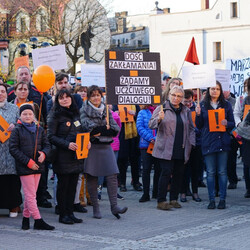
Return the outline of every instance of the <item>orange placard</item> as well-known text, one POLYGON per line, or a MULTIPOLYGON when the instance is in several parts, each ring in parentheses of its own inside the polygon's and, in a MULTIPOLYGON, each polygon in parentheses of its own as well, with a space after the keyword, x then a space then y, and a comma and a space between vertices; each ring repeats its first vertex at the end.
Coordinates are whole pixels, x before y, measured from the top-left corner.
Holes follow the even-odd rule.
POLYGON ((26 56, 18 57, 14 59, 15 70, 16 72, 18 68, 22 66, 25 66, 29 68, 29 59, 28 55, 26 56))
POLYGON ((77 133, 76 142, 77 146, 78 144, 78 149, 76 151, 77 159, 82 159, 87 158, 88 154, 88 148, 87 148, 90 138, 90 134, 88 133, 79 133, 78 135, 77 133))
POLYGON ((244 119, 248 113, 250 109, 250 105, 246 105, 244 106, 244 110, 243 119, 244 119))
POLYGON ((194 111, 191 112, 192 119, 194 126, 195 128, 196 126, 195 122, 196 116, 196 112, 194 111))
POLYGON ((130 115, 128 111, 131 110, 131 105, 118 105, 119 113, 121 121, 122 122, 133 122, 134 120, 134 119, 133 115, 130 115))
POLYGON ((7 130, 9 126, 9 125, 5 119, 0 115, 0 140, 3 144, 10 136, 11 132, 7 131, 7 130))
POLYGON ((150 143, 147 150, 147 153, 152 154, 154 146, 154 144, 152 143, 150 143))
POLYGON ((223 125, 221 125, 221 121, 225 119, 225 109, 218 109, 214 110, 208 110, 208 115, 209 127, 209 131, 212 132, 224 132, 226 131, 226 127, 223 125))
POLYGON ((237 132, 234 130, 236 129, 232 130, 231 134, 232 132, 232 134, 240 145, 244 144, 241 142, 243 141, 237 140, 238 133, 237 135, 237 132))
POLYGON ((20 108, 21 105, 26 104, 33 104, 33 101, 28 101, 30 102, 19 103, 15 104, 20 108))

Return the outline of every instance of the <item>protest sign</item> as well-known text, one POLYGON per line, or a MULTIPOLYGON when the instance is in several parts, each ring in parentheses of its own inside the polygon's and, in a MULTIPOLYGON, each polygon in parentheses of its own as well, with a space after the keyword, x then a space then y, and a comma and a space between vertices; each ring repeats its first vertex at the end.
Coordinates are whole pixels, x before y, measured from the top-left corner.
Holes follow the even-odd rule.
POLYGON ((217 86, 216 85, 215 69, 214 66, 210 64, 206 64, 202 65, 185 66, 182 68, 182 72, 183 88, 185 89, 189 89, 204 88, 217 86))
POLYGON ((15 70, 16 72, 18 68, 22 66, 25 66, 29 68, 29 59, 28 55, 26 56, 18 57, 14 59, 15 70))
POLYGON ((9 126, 9 125, 5 119, 0 115, 0 141, 3 143, 9 138, 11 133, 8 131, 7 130, 9 126))
POLYGON ((250 57, 242 59, 227 59, 226 62, 226 68, 231 71, 230 82, 230 91, 236 96, 241 96, 243 92, 244 86, 244 82, 249 76, 250 78, 250 57))
POLYGON ((87 86, 96 85, 100 87, 105 87, 105 69, 104 65, 101 65, 92 63, 90 64, 81 64, 81 85, 83 86, 87 86))
POLYGON ((195 121, 196 119, 196 111, 192 111, 191 114, 192 119, 194 127, 196 127, 195 121))
POLYGON ((223 91, 229 91, 230 89, 230 70, 216 69, 215 72, 216 76, 216 80, 220 82, 222 86, 223 91))
POLYGON ((147 149, 147 153, 151 154, 152 155, 154 147, 154 143, 150 143, 147 149))
POLYGON ((42 65, 46 65, 50 66, 53 70, 58 70, 65 69, 68 67, 67 64, 67 58, 65 50, 65 45, 59 45, 55 46, 47 47, 44 48, 40 48, 32 50, 32 56, 34 68, 35 70, 38 66, 42 65))
POLYGON ((78 147, 78 149, 76 151, 77 159, 82 159, 87 158, 88 154, 88 149, 87 147, 89 142, 90 136, 90 134, 88 133, 80 133, 78 134, 77 135, 76 139, 76 143, 78 147))
POLYGON ((225 119, 225 109, 218 109, 214 110, 208 110, 208 115, 209 127, 209 131, 212 132, 224 132, 226 131, 226 127, 225 126, 221 124, 221 121, 225 119))
POLYGON ((140 105, 145 104, 161 104, 161 81, 160 58, 160 53, 135 52, 113 51, 106 50, 105 53, 106 86, 107 103, 112 104, 126 105, 127 104, 136 104, 140 105))
POLYGON ((248 113, 250 109, 250 105, 245 105, 244 107, 243 120, 245 118, 248 113))
POLYGON ((129 114, 129 112, 131 109, 131 105, 118 105, 120 120, 121 118, 121 122, 133 122, 134 120, 134 116, 129 114))

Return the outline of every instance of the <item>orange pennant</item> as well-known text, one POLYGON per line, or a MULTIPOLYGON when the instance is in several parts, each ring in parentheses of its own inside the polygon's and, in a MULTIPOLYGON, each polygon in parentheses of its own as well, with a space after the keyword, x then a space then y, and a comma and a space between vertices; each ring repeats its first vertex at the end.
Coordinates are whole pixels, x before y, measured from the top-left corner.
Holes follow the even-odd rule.
POLYGON ((223 125, 221 125, 221 121, 225 119, 225 109, 218 109, 214 110, 208 110, 208 115, 209 127, 209 131, 212 132, 224 132, 226 131, 226 127, 223 125))

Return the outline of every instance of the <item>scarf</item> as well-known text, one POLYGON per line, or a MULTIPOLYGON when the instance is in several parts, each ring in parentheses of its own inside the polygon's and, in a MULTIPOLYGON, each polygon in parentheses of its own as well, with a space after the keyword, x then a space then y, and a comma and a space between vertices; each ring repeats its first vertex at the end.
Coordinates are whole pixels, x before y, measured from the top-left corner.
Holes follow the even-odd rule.
MULTIPOLYGON (((125 140, 130 139, 137 137, 137 132, 136 125, 135 121, 131 122, 128 122, 124 123, 125 133, 125 140)), ((136 113, 136 109, 135 105, 131 105, 131 110, 135 111, 136 113)))
POLYGON ((103 114, 104 109, 105 107, 103 103, 100 103, 102 104, 98 107, 95 107, 89 100, 88 103, 92 108, 96 110, 102 114, 103 114))
POLYGON ((28 123, 23 123, 25 122, 21 121, 25 128, 32 133, 35 133, 36 131, 36 126, 35 122, 30 123, 32 124, 28 123))
POLYGON ((2 108, 6 103, 6 99, 4 102, 0 102, 0 108, 2 108))
POLYGON ((151 113, 152 115, 155 109, 155 107, 153 106, 149 106, 148 109, 151 113))

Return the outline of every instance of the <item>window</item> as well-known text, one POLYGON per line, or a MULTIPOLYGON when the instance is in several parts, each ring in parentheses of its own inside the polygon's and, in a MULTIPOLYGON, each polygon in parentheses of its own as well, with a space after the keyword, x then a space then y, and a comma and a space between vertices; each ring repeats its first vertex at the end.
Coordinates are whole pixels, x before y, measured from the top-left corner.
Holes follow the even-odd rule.
POLYGON ((26 18, 25 17, 21 17, 20 21, 21 25, 21 31, 23 34, 26 30, 26 18))
POLYGON ((231 18, 237 18, 238 16, 238 3, 236 2, 231 2, 231 18))
POLYGON ((214 42, 213 48, 214 50, 213 57, 213 61, 222 61, 222 51, 221 42, 214 42))
POLYGON ((43 33, 46 29, 46 22, 45 17, 46 19, 45 15, 40 15, 40 17, 41 21, 40 19, 41 30, 43 33))

